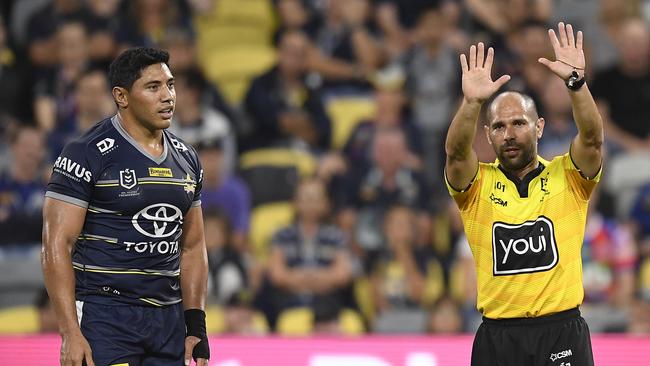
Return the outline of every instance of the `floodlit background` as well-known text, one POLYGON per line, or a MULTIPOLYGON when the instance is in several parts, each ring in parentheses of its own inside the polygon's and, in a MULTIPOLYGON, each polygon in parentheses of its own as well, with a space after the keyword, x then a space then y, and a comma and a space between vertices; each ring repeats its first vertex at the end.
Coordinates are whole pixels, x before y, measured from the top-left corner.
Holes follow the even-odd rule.
MULTIPOLYGON (((507 73, 513 77, 506 88, 531 94, 547 124, 538 148, 545 159, 566 152, 576 131, 566 86, 536 61, 540 57, 553 58, 546 31, 562 19, 585 33, 588 84, 596 98, 606 123, 607 154, 604 177, 592 200, 583 249, 585 302, 581 309, 593 333, 650 334, 650 0, 25 0, 5 0, 0 7, 0 335, 56 333, 56 320, 44 289, 39 260, 43 195, 52 165, 64 145, 115 111, 105 70, 112 59, 129 46, 153 46, 168 49, 178 97, 172 131, 199 150, 205 172, 202 197, 210 265, 208 332, 213 335, 444 335, 473 334, 481 319, 475 308, 475 273, 457 210, 446 191, 443 178, 444 135, 461 96, 458 55, 480 40, 496 49, 494 77, 507 73), (317 237, 306 241, 295 223, 310 223, 319 229, 317 237)), ((480 128, 474 145, 482 162, 495 159, 480 128)), ((56 341, 38 337, 56 354, 56 341)), ((465 348, 469 353, 471 338, 459 337, 465 348)))

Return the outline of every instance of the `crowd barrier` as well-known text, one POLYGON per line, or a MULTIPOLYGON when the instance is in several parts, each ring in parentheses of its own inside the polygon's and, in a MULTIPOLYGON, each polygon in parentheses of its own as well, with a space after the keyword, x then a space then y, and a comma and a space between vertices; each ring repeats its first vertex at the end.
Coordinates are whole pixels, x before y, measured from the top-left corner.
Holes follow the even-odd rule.
MULTIPOLYGON (((473 336, 438 337, 406 336, 395 337, 367 336, 365 337, 341 338, 337 337, 325 338, 235 337, 210 337, 212 354, 209 366, 440 366, 469 365, 473 336)), ((14 365, 45 366, 58 365, 60 338, 56 335, 42 335, 44 336, 0 337, 0 365, 14 365)), ((622 335, 593 335, 592 340, 596 365, 602 366, 615 365, 633 366, 650 365, 650 336, 641 337, 622 335)), ((559 350, 552 361, 553 366, 570 366, 568 350, 559 350)))

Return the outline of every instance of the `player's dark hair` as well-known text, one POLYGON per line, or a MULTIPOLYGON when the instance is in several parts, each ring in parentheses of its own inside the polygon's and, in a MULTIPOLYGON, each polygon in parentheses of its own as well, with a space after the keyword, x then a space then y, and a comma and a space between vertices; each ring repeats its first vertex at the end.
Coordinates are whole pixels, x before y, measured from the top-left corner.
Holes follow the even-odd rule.
POLYGON ((154 48, 142 47, 128 49, 121 54, 109 65, 109 80, 111 84, 111 88, 120 87, 130 90, 134 82, 141 77, 142 70, 151 65, 161 63, 168 64, 169 59, 169 55, 166 51, 154 48))

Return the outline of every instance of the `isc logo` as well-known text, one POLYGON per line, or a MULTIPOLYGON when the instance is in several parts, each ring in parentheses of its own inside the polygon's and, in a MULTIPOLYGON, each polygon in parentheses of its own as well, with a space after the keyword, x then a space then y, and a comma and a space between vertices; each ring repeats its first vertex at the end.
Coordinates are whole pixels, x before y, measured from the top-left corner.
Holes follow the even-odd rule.
POLYGON ((554 267, 558 261, 558 253, 554 233, 554 225, 547 217, 541 216, 535 220, 516 225, 498 222, 494 223, 492 232, 493 270, 493 275, 508 275, 546 271, 554 267))

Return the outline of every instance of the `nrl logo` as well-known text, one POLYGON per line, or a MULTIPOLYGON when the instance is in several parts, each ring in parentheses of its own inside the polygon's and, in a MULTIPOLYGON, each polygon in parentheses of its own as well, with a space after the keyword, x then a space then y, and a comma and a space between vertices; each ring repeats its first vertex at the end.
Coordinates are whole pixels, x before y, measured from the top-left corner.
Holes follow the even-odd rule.
POLYGON ((119 173, 119 185, 124 188, 126 189, 130 189, 136 186, 138 182, 137 181, 135 170, 131 169, 124 169, 126 170, 121 170, 119 173))

